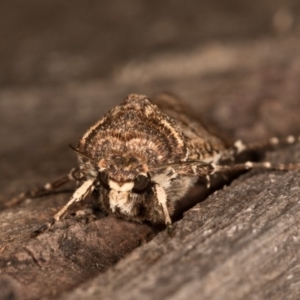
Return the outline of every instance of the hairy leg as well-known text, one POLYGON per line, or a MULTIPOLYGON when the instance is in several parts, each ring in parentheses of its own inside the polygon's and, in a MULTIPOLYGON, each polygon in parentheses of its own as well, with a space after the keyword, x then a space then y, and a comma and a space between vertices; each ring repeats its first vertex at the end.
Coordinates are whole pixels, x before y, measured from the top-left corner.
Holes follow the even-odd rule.
POLYGON ((4 204, 4 206, 8 208, 18 204, 29 198, 36 198, 41 196, 48 195, 54 193, 57 189, 66 184, 72 181, 79 180, 80 176, 79 169, 72 169, 68 174, 52 182, 45 184, 43 187, 30 190, 22 193, 12 199, 4 204))

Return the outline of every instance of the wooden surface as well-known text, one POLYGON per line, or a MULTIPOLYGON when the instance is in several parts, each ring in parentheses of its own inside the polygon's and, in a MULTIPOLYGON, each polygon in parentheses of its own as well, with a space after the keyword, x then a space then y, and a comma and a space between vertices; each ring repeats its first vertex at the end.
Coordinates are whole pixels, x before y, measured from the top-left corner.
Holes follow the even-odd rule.
MULTIPOLYGON (((299 172, 278 172, 252 171, 240 176, 227 186, 218 190, 186 212, 176 224, 175 236, 171 237, 163 230, 103 216, 91 199, 76 208, 66 220, 36 239, 29 239, 30 233, 50 218, 68 199, 73 186, 69 185, 64 193, 32 200, 9 209, 3 207, 4 203, 17 194, 33 186, 39 186, 68 172, 76 163, 75 155, 67 148, 69 143, 75 144, 89 126, 128 94, 132 92, 150 95, 162 90, 168 90, 180 95, 200 113, 234 137, 249 141, 261 140, 274 135, 282 136, 300 133, 300 42, 296 18, 290 31, 258 35, 252 40, 250 32, 241 27, 236 39, 217 44, 213 39, 200 43, 199 37, 191 37, 189 47, 174 46, 164 51, 160 47, 149 57, 118 64, 118 71, 103 77, 97 77, 91 68, 84 80, 76 81, 68 73, 59 83, 50 80, 47 72, 41 71, 44 81, 34 83, 29 77, 21 84, 12 76, 8 85, 2 79, 0 93, 0 152, 1 156, 0 205, 0 299, 139 299, 300 299, 299 231, 300 227, 299 172)), ((300 162, 300 146, 297 145, 267 154, 267 159, 276 162, 300 162)), ((187 198, 202 200, 207 193, 201 188, 195 188, 187 198)), ((276 11, 268 11, 268 0, 263 8, 271 15, 276 11)), ((28 61, 28 74, 35 69, 28 61)), ((227 22, 234 28, 238 23, 227 22)))
MULTIPOLYGON (((172 239, 164 232, 155 237, 151 242, 136 250, 113 269, 59 299, 196 299, 297 299, 300 293, 299 278, 299 251, 300 241, 299 232, 300 226, 299 215, 300 211, 299 198, 299 173, 293 172, 286 174, 274 173, 270 174, 266 173, 257 174, 253 172, 243 176, 232 183, 230 187, 216 192, 205 201, 191 209, 177 225, 176 236, 172 239)), ((300 151, 298 146, 295 151, 300 151)))

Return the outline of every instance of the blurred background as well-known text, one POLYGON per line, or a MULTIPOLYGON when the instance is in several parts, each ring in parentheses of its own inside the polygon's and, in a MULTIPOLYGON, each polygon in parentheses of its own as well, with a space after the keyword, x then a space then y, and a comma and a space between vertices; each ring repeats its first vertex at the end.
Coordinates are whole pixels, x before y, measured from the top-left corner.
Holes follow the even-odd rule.
POLYGON ((66 147, 70 143, 75 144, 89 126, 103 115, 109 108, 118 103, 129 93, 152 94, 162 90, 171 91, 180 95, 196 109, 232 135, 249 140, 263 139, 271 134, 282 135, 300 131, 297 120, 300 112, 299 101, 300 51, 300 2, 296 0, 267 0, 241 1, 237 0, 181 1, 112 0, 108 2, 101 1, 17 0, 13 1, 1 0, 0 7, 0 134, 1 176, 0 187, 4 195, 16 193, 36 183, 40 184, 66 172, 76 163, 75 155, 66 147))
POLYGON ((281 1, 277 0, 247 1, 229 0, 195 1, 161 1, 129 0, 125 2, 120 0, 104 1, 81 1, 75 0, 70 3, 65 1, 54 0, 4 1, 0 3, 0 36, 1 40, 0 53, 0 86, 15 85, 35 85, 56 84, 68 81, 85 81, 97 78, 107 78, 131 61, 148 60, 162 52, 166 55, 194 49, 212 41, 221 42, 260 38, 264 36, 274 36, 300 30, 299 16, 300 12, 300 3, 296 0, 281 1))

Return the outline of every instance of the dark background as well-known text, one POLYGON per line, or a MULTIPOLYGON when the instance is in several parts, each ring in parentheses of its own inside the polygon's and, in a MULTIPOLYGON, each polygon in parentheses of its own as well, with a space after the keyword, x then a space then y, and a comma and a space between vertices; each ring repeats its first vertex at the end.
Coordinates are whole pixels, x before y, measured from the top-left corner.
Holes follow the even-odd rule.
MULTIPOLYGON (((300 17, 300 4, 299 0, 211 1, 162 1, 130 0, 96 1, 22 0, 8 1, 0 2, 0 204, 32 186, 41 185, 69 171, 76 163, 76 156, 68 147, 69 143, 75 144, 88 128, 110 108, 118 103, 129 93, 141 93, 150 95, 160 91, 171 91, 185 99, 197 112, 213 122, 228 134, 246 141, 262 140, 273 135, 280 136, 300 133, 300 17)), ((207 274, 218 275, 218 266, 215 262, 224 260, 222 247, 233 246, 228 251, 232 257, 239 257, 243 251, 256 250, 259 265, 272 256, 257 248, 249 229, 237 243, 240 247, 221 241, 222 232, 218 217, 233 226, 240 226, 229 213, 235 211, 239 214, 254 199, 241 193, 253 187, 242 187, 243 179, 239 179, 240 184, 230 187, 222 201, 235 198, 231 195, 240 195, 246 205, 231 203, 227 212, 217 211, 212 228, 216 228, 216 242, 222 250, 204 259, 211 264, 200 269, 205 280, 199 283, 200 289, 207 287, 215 293, 219 291, 231 292, 239 289, 234 299, 243 299, 244 288, 256 289, 249 280, 252 269, 243 277, 236 268, 225 268, 222 276, 210 281, 207 274), (236 283, 232 288, 222 281, 229 272, 236 283), (213 288, 216 282, 220 283, 221 288, 213 288)), ((30 201, 22 208, 9 209, 1 211, 0 240, 0 255, 6 240, 30 232, 35 224, 45 222, 69 197, 64 196, 43 202, 30 201)), ((179 235, 183 238, 196 228, 207 230, 201 224, 191 226, 186 217, 178 226, 179 235)), ((287 295, 288 289, 281 288, 281 294, 270 285, 269 290, 262 284, 257 290, 272 291, 271 295, 287 295)), ((30 278, 26 282, 16 263, 16 280, 28 284, 35 281, 30 278)), ((86 281, 81 277, 82 265, 78 267, 78 278, 69 284, 68 288, 86 281)), ((267 191, 269 182, 265 176, 267 188, 254 178, 251 184, 262 191, 267 191)), ((287 152, 279 155, 280 161, 288 161, 296 157, 287 152)), ((34 287, 21 299, 31 299, 33 294, 40 295, 34 287)), ((206 202, 209 222, 209 214, 216 203, 212 197, 210 202, 206 202)), ((116 249, 118 260, 125 255, 122 249, 116 249)), ((41 294, 50 292, 37 281, 36 285, 41 287, 41 294)), ((293 240, 292 234, 287 228, 297 228, 287 225, 286 236, 293 240)), ((275 212, 266 206, 261 208, 263 212, 275 212)), ((62 283, 53 275, 49 282, 62 283)), ((279 252, 281 256, 290 258, 289 253, 279 252)), ((261 236, 263 244, 271 236, 261 236)), ((158 288, 157 300, 164 295, 158 288)), ((104 279, 99 277, 104 287, 108 284, 104 279)), ((258 282, 264 282, 258 275, 254 272, 258 282)), ((276 270, 272 261, 267 267, 276 270)), ((282 191, 287 184, 281 179, 282 191)), ((56 292, 61 294, 62 288, 57 286, 56 292)), ((133 298, 129 287, 128 299, 133 298)), ((286 240, 278 240, 278 244, 284 244, 286 240)), ((275 217, 266 215, 267 221, 275 217)), ((153 243, 147 245, 152 252, 153 243)), ((199 266, 205 261, 199 258, 199 266)), ((255 211, 254 218, 261 215, 255 211)), ((248 260, 244 260, 245 266, 249 265, 248 260)), ((192 267, 198 265, 192 260, 192 267)), ((125 275, 125 281, 132 276, 125 275)), ((111 289, 121 294, 119 289, 111 289)), ((268 299, 265 294, 261 299, 268 299)), ((288 194, 284 199, 292 197, 288 194)))
POLYGON ((109 77, 127 63, 133 60, 143 61, 160 54, 180 53, 203 46, 210 42, 243 41, 268 36, 273 37, 280 33, 299 31, 300 4, 297 0, 278 1, 280 0, 244 1, 225 0, 221 1, 162 1, 131 0, 127 1, 115 0, 106 3, 102 1, 73 1, 69 3, 57 0, 31 1, 5 1, 1 2, 0 23, 0 36, 1 40, 0 55, 0 86, 29 85, 39 86, 74 81, 79 82, 109 77))

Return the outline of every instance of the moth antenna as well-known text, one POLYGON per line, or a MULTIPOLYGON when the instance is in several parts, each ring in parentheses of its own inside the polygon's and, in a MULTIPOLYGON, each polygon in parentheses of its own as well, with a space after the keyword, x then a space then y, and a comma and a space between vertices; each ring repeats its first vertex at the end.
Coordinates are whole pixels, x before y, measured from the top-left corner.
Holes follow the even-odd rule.
POLYGON ((82 156, 93 162, 95 162, 95 160, 83 153, 70 144, 69 143, 69 147, 74 151, 81 156, 82 156))

